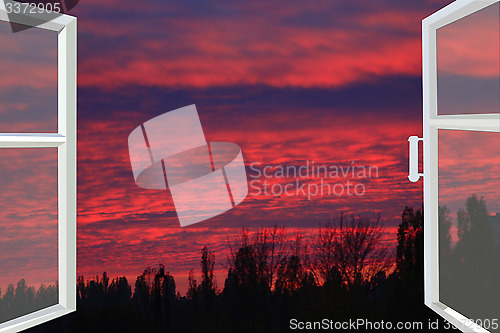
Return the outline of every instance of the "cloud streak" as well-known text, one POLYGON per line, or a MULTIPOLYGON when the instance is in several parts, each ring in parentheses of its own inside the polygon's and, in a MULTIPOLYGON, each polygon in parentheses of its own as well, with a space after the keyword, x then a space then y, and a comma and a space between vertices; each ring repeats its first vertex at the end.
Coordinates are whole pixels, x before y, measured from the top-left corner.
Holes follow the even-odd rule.
MULTIPOLYGON (((195 3, 171 4, 154 7, 149 1, 132 16, 131 12, 105 6, 101 10, 103 14, 82 22, 85 36, 94 38, 92 51, 112 44, 113 49, 108 49, 104 58, 100 52, 86 51, 80 65, 80 85, 115 88, 129 84, 172 87, 203 87, 262 84, 277 87, 339 87, 388 75, 420 75, 420 26, 408 22, 419 22, 434 6, 424 3, 420 7, 398 6, 388 0, 374 6, 358 2, 350 5, 320 2, 305 3, 296 1, 288 2, 285 7, 282 2, 256 3, 252 5, 219 1, 208 4, 195 3), (130 25, 127 17, 134 18, 136 24, 130 25), (113 10, 113 16, 103 15, 113 10), (151 28, 152 20, 156 24, 151 28)), ((84 15, 88 12, 83 4, 80 8, 84 15)))

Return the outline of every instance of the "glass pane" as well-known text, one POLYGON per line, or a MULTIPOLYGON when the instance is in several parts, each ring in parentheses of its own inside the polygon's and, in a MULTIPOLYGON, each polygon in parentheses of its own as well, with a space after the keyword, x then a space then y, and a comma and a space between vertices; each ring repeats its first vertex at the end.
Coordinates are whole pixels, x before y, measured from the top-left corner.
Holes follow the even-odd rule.
POLYGON ((5 148, 0 150, 0 186, 2 190, 0 205, 0 323, 58 303, 58 266, 57 175, 57 148, 41 148, 21 149, 5 148))
POLYGON ((0 132, 57 132, 57 32, 50 31, 38 28, 32 28, 15 33, 11 29, 10 23, 0 20, 0 132))
POLYGON ((469 114, 500 113, 500 5, 497 3, 441 28, 437 30, 437 68, 438 100, 438 114, 442 115, 449 114, 469 114))
POLYGON ((498 318, 500 311, 500 284, 498 280, 500 273, 500 133, 468 131, 439 130, 439 224, 440 252, 439 256, 440 268, 440 301, 469 318, 482 320, 498 318))

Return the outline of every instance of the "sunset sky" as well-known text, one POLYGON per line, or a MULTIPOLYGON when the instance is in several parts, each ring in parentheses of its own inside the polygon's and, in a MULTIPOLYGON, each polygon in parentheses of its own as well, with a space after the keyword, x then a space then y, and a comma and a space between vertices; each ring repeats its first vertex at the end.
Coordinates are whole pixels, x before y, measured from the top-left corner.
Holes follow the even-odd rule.
MULTIPOLYGON (((422 202, 422 182, 410 183, 407 178, 408 162, 408 136, 422 134, 421 51, 421 20, 451 2, 447 0, 403 1, 208 1, 111 1, 83 0, 69 13, 78 17, 78 272, 88 278, 105 271, 112 277, 125 275, 133 280, 147 267, 163 263, 176 278, 178 289, 184 295, 189 268, 199 270, 200 249, 205 245, 216 253, 219 286, 223 285, 222 265, 226 262, 227 244, 242 227, 254 228, 278 224, 310 235, 319 224, 342 212, 372 215, 380 212, 385 223, 387 240, 395 241, 401 213, 406 205, 419 209, 422 202), (364 195, 297 196, 251 195, 234 209, 212 219, 184 228, 180 227, 169 191, 143 189, 135 185, 129 158, 127 138, 133 129, 155 116, 195 103, 207 141, 235 143, 241 147, 249 178, 257 174, 247 166, 255 162, 261 167, 300 166, 312 161, 319 166, 376 166, 379 176, 363 179, 327 179, 332 184, 352 181, 364 184, 364 195)), ((54 66, 54 55, 47 51, 43 59, 54 66)), ((16 75, 12 79, 0 78, 0 87, 8 87, 16 75)), ((43 130, 51 131, 50 112, 42 120, 48 123, 43 130)), ((295 180, 271 178, 271 185, 295 180)), ((36 283, 50 280, 50 274, 41 274, 36 283)), ((319 178, 301 179, 307 184, 319 183, 319 178)), ((38 87, 49 94, 51 81, 45 81, 48 87, 38 87)), ((41 80, 23 84, 32 87, 41 80)), ((1 289, 7 281, 0 281, 1 289)))

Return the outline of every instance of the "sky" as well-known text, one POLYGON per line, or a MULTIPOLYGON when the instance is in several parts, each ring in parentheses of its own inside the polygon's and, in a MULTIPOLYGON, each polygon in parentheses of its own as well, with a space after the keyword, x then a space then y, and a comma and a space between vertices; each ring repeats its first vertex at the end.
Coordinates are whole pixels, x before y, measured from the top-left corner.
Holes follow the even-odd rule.
MULTIPOLYGON (((90 278, 105 271, 112 277, 126 275, 132 283, 146 267, 162 264, 175 276, 179 292, 185 293, 190 268, 199 275, 200 251, 204 245, 215 252, 218 283, 223 285, 228 240, 232 241, 243 226, 253 230, 262 226, 281 225, 311 237, 319 225, 343 212, 373 216, 379 212, 384 222, 384 240, 394 244, 401 213, 406 205, 419 209, 422 203, 422 182, 410 183, 407 178, 408 162, 408 136, 422 134, 421 58, 421 20, 448 4, 450 0, 404 1, 209 1, 131 1, 87 0, 79 3, 70 13, 78 18, 78 274, 90 278), (191 104, 196 105, 206 140, 210 142, 233 142, 241 148, 249 179, 258 187, 266 180, 277 188, 297 179, 258 176, 267 165, 271 171, 288 166, 319 165, 329 167, 374 167, 378 172, 370 177, 336 177, 325 179, 331 185, 359 184, 358 194, 322 195, 266 195, 251 187, 248 197, 234 209, 204 222, 181 229, 169 190, 145 190, 135 184, 128 152, 128 136, 136 127, 161 114, 191 104)), ((14 35, 32 39, 29 53, 22 46, 12 47, 6 56, 14 62, 22 54, 34 54, 45 70, 20 66, 16 73, 11 66, 0 67, 10 75, 0 77, 0 85, 7 101, 19 110, 4 131, 54 131, 55 114, 51 112, 55 94, 53 81, 39 79, 56 66, 56 54, 52 52, 55 36, 39 36, 31 29, 14 35), (23 105, 15 104, 18 91, 35 96, 23 105), (37 120, 34 125, 25 123, 26 116, 37 120), (34 112, 41 104, 45 113, 34 112), (20 78, 19 89, 11 88, 20 78)), ((44 224, 48 234, 29 244, 43 258, 25 266, 38 273, 31 274, 32 284, 53 282, 55 248, 48 245, 54 236, 52 205, 44 208, 51 223, 44 224)), ((33 156, 31 165, 34 171, 52 170, 54 166, 42 156, 33 156)), ((53 175, 39 175, 45 180, 36 185, 42 189, 56 184, 53 175)), ((299 182, 313 186, 321 183, 318 177, 303 177, 299 182)), ((5 274, 0 288, 21 275, 5 274)), ((38 220, 32 215, 29 219, 34 229, 38 220)), ((0 111, 3 117, 7 110, 5 106, 0 111)))

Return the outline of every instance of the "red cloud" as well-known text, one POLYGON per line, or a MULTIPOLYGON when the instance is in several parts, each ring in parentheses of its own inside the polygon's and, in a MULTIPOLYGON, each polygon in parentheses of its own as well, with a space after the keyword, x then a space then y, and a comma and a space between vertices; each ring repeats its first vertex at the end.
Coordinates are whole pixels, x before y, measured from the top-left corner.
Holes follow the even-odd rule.
POLYGON ((247 7, 237 19, 231 16, 209 17, 190 17, 175 7, 172 12, 180 11, 178 16, 170 14, 168 19, 157 21, 158 29, 150 29, 149 23, 138 15, 138 24, 130 25, 125 21, 113 21, 114 25, 95 19, 82 23, 81 30, 96 38, 96 43, 112 43, 115 47, 98 52, 86 52, 86 56, 80 59, 79 82, 80 86, 98 86, 112 88, 130 84, 137 84, 149 86, 196 87, 206 87, 236 85, 257 85, 311 87, 338 87, 379 76, 392 75, 420 75, 421 62, 420 31, 412 22, 420 22, 425 11, 393 10, 390 15, 376 11, 351 16, 351 20, 342 17, 342 12, 325 3, 309 5, 303 3, 299 6, 273 8, 273 15, 261 15, 262 4, 253 9, 247 7), (317 16, 322 21, 322 11, 333 12, 332 23, 338 20, 338 24, 309 25, 289 23, 303 15, 317 16), (117 43, 118 37, 128 35, 126 44, 117 43))

